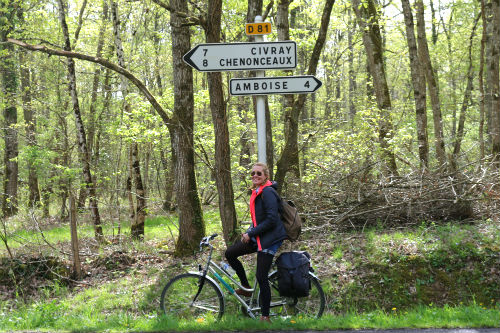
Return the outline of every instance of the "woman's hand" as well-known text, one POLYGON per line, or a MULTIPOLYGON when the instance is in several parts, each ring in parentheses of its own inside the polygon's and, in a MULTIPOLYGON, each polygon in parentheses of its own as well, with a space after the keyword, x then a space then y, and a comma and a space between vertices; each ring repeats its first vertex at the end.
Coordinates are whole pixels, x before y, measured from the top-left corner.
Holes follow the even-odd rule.
POLYGON ((243 233, 245 234, 242 234, 241 241, 244 243, 248 243, 250 240, 250 238, 248 234, 247 233, 243 233))

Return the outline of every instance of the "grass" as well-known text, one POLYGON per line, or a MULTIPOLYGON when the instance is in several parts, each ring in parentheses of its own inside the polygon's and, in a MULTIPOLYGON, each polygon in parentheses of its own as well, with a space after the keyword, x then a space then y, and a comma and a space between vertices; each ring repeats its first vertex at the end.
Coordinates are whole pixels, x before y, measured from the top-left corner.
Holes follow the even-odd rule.
MULTIPOLYGON (((303 241, 292 245, 293 249, 307 250, 312 254, 314 266, 327 296, 326 314, 319 320, 300 318, 276 318, 270 327, 241 316, 238 306, 227 299, 226 313, 221 321, 186 322, 158 314, 160 292, 166 282, 180 271, 193 269, 195 257, 179 260, 171 257, 177 233, 176 220, 172 217, 153 217, 146 220, 144 243, 127 241, 128 223, 122 223, 123 241, 98 248, 94 254, 86 259, 87 268, 95 268, 84 284, 71 287, 57 280, 37 281, 32 295, 23 295, 23 287, 18 287, 19 295, 15 298, 0 297, 0 331, 17 330, 92 331, 199 331, 289 329, 303 330, 346 329, 436 328, 457 327, 500 327, 500 312, 498 270, 500 243, 499 223, 491 221, 478 221, 473 224, 423 224, 419 227, 395 230, 373 229, 363 233, 303 235, 303 241), (137 259, 133 262, 121 261, 121 256, 137 259)), ((21 254, 23 243, 41 244, 39 233, 22 228, 11 230, 11 247, 21 254)), ((45 227, 44 238, 53 244, 69 244, 69 232, 66 226, 45 227)), ((217 211, 211 210, 205 214, 207 234, 221 231, 217 211)), ((79 229, 80 238, 93 237, 92 226, 82 225, 79 229)), ((219 261, 225 246, 220 236, 216 243, 215 260, 219 261)), ((104 232, 109 237, 116 233, 111 225, 105 225, 104 232)), ((0 260, 6 253, 0 244, 0 260)), ((249 258, 245 265, 252 265, 253 258, 249 258)), ((2 278, 0 266, 0 283, 2 278)))
MULTIPOLYGON (((23 246, 27 243, 39 244, 45 241, 52 243, 67 242, 71 240, 71 236, 68 224, 51 227, 45 227, 42 233, 32 228, 27 229, 18 224, 16 230, 12 231, 9 236, 9 246, 12 250, 23 246)), ((145 226, 145 240, 147 240, 171 237, 176 237, 178 233, 177 221, 177 217, 162 216, 147 218, 145 226)), ((88 224, 83 224, 78 227, 78 234, 79 238, 90 238, 94 237, 94 229, 92 225, 88 224)), ((111 237, 118 235, 118 224, 106 223, 102 225, 104 236, 111 237)), ((125 235, 129 234, 130 228, 130 221, 123 221, 120 226, 122 235, 125 233, 125 235)), ((0 242, 0 254, 7 253, 4 244, 0 242)), ((16 224, 10 227, 16 227, 16 224)))
MULTIPOLYGON (((9 222, 8 226, 12 229, 9 235, 9 248, 14 249, 24 246, 28 242, 38 244, 43 242, 43 239, 50 243, 67 242, 71 240, 71 236, 69 232, 69 224, 65 224, 52 227, 45 227, 43 231, 43 235, 37 230, 33 228, 25 228, 22 224, 9 222)), ((145 240, 173 238, 178 236, 177 216, 156 216, 147 218, 145 225, 145 240)), ((94 229, 92 225, 88 224, 83 224, 78 227, 78 234, 79 238, 90 238, 94 237, 94 229)), ((111 237, 118 235, 118 223, 105 223, 102 225, 104 236, 111 237)), ((219 217, 218 213, 212 209, 204 212, 204 217, 205 221, 218 221, 219 217)), ((124 219, 120 226, 122 235, 128 237, 130 229, 130 221, 124 219)), ((207 234, 211 233, 220 232, 220 224, 207 222, 207 234)), ((0 242, 0 255, 7 253, 4 244, 0 242)))
POLYGON ((271 325, 266 324, 234 314, 225 314, 221 321, 207 320, 194 320, 189 322, 175 318, 170 318, 153 312, 149 313, 135 314, 124 311, 103 311, 103 306, 106 302, 90 307, 75 307, 69 302, 62 302, 52 301, 22 307, 10 314, 0 313, 0 330, 36 330, 40 329, 62 331, 209 331, 236 330, 256 331, 266 329, 287 330, 291 329, 300 330, 353 329, 371 328, 376 329, 413 328, 455 328, 500 327, 500 318, 498 309, 487 309, 475 304, 466 306, 435 308, 437 307, 418 307, 401 313, 396 309, 388 313, 380 310, 366 313, 348 313, 337 316, 329 314, 319 319, 309 319, 297 317, 281 318, 275 317, 271 325))

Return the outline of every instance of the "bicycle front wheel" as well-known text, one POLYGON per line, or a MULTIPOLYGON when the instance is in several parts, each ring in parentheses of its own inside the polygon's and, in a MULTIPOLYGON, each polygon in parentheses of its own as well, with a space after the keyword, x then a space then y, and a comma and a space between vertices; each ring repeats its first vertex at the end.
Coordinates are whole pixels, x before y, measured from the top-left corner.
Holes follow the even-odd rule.
POLYGON ((218 320, 222 317, 224 310, 224 300, 221 291, 213 281, 196 273, 187 273, 176 276, 169 281, 163 290, 160 303, 161 308, 167 316, 178 317, 189 320, 205 320, 211 318, 218 320), (201 291, 196 298, 200 284, 203 280, 203 286, 201 291))
POLYGON ((271 291, 271 315, 288 316, 300 316, 316 318, 320 318, 324 312, 325 304, 325 296, 319 280, 309 272, 309 277, 311 284, 311 289, 308 297, 284 297, 279 295, 278 282, 278 277, 277 270, 269 275, 269 280, 271 291))

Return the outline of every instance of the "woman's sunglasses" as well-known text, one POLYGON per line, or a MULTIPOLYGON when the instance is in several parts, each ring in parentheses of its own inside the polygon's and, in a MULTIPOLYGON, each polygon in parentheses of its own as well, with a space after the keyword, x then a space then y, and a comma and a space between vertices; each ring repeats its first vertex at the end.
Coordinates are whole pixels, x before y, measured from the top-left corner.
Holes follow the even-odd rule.
POLYGON ((254 175, 261 176, 262 176, 262 172, 260 171, 253 171, 249 174, 253 177, 254 175))

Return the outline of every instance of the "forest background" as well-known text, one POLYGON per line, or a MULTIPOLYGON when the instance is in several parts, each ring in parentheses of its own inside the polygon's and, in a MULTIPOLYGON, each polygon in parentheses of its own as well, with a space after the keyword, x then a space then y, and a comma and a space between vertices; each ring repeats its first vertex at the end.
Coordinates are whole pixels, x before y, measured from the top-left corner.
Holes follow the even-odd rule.
MULTIPOLYGON (((14 262, 34 262, 25 256, 52 250, 56 246, 44 237, 44 231, 71 225, 75 238, 65 243, 69 252, 61 255, 74 266, 67 272, 76 281, 84 276, 77 256, 88 243, 93 254, 126 239, 147 242, 146 226, 159 218, 165 221, 167 257, 180 258, 192 255, 202 237, 213 229, 221 233, 226 244, 237 238, 248 222, 248 171, 257 158, 254 101, 251 97, 234 97, 228 93, 229 78, 254 76, 251 72, 201 73, 183 63, 182 56, 198 43, 227 43, 253 41, 244 34, 246 23, 261 15, 274 26, 266 41, 293 40, 297 43, 298 65, 295 70, 267 71, 267 76, 314 74, 324 85, 312 95, 269 95, 266 99, 267 161, 283 196, 294 199, 305 218, 303 243, 292 245, 301 248, 343 233, 447 225, 452 234, 460 233, 451 224, 476 226, 482 236, 477 260, 487 276, 484 301, 495 305, 498 292, 498 255, 498 219, 500 144, 500 7, 498 1, 379 1, 373 0, 185 1, 181 0, 163 1, 18 1, 0 0, 1 126, 4 134, 0 143, 2 159, 1 220, 2 260, 7 276, 0 277, 8 286, 14 262), (77 242, 77 231, 89 225, 94 233, 77 242), (39 234, 36 246, 23 233, 39 234), (217 215, 216 221, 207 217, 207 211, 217 215)), ((335 260, 336 250, 324 260, 335 260)), ((466 300, 474 299, 474 292, 467 293, 466 300)))

